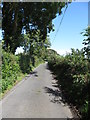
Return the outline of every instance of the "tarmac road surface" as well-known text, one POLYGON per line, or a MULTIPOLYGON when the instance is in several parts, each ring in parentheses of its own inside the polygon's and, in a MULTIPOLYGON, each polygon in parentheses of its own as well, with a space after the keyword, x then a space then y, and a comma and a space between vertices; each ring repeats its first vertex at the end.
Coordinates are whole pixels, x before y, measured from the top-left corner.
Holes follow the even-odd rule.
POLYGON ((48 67, 47 63, 44 63, 39 66, 30 74, 26 77, 19 83, 3 98, 2 103, 2 117, 5 118, 71 118, 73 117, 71 112, 67 104, 64 104, 63 101, 61 92, 56 86, 55 80, 54 79, 48 67))

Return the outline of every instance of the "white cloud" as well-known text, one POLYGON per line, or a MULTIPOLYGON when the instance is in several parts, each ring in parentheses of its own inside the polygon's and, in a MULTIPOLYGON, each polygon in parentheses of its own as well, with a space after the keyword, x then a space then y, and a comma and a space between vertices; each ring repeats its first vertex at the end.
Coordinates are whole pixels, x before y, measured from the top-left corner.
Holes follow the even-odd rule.
POLYGON ((18 47, 16 50, 15 55, 20 54, 18 53, 23 53, 24 52, 23 47, 18 47))
POLYGON ((69 53, 71 53, 71 49, 53 49, 58 52, 57 53, 61 55, 65 55, 69 53))

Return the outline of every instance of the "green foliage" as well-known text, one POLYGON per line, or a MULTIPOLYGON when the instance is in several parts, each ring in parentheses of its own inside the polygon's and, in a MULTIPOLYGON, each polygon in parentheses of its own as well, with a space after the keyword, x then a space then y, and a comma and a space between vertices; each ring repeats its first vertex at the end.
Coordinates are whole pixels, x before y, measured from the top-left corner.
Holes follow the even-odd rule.
POLYGON ((0 81, 0 85, 2 86, 2 93, 3 93, 7 90, 11 88, 18 80, 19 82, 18 77, 20 77, 20 75, 28 74, 32 71, 34 67, 38 66, 40 63, 44 62, 42 58, 39 57, 39 58, 36 56, 34 56, 34 62, 33 59, 30 55, 31 54, 24 54, 26 53, 20 54, 16 56, 10 53, 8 53, 3 50, 2 55, 3 53, 2 60, 2 81, 0 81))
POLYGON ((48 39, 45 39, 44 43, 42 40, 42 37, 40 33, 40 30, 36 30, 38 31, 33 31, 35 32, 30 34, 32 35, 28 34, 25 34, 24 37, 22 45, 25 53, 27 53, 31 55, 32 57, 32 55, 36 55, 40 57, 42 53, 42 48, 44 51, 45 47, 46 47, 46 48, 50 46, 50 43, 48 39))
POLYGON ((90 62, 90 27, 89 25, 87 29, 85 29, 85 31, 80 34, 84 34, 82 35, 86 37, 83 41, 84 47, 84 52, 87 57, 87 58, 90 62))
POLYGON ((1 71, 2 61, 1 56, 2 58, 2 49, 1 51, 2 44, 0 42, 0 93, 1 91, 1 77, 2 79, 1 75, 1 71))
POLYGON ((21 46, 22 40, 23 39, 20 39, 22 35, 23 31, 26 31, 26 34, 30 34, 30 35, 35 31, 40 30, 40 33, 42 36, 41 42, 44 42, 47 36, 47 33, 53 30, 53 26, 52 21, 56 16, 56 14, 60 15, 61 13, 61 9, 65 6, 65 2, 39 2, 41 3, 35 2, 25 2, 27 3, 21 2, 3 2, 2 15, 3 15, 2 24, 2 30, 4 31, 3 35, 4 39, 4 44, 3 48, 7 51, 7 49, 10 49, 11 52, 14 53, 17 47, 21 46), (10 48, 7 47, 10 46, 10 48))
POLYGON ((30 72, 32 69, 32 62, 30 60, 30 56, 25 54, 20 54, 19 57, 19 62, 20 68, 23 74, 24 73, 30 73, 30 72))
POLYGON ((24 53, 19 55, 19 61, 20 67, 23 73, 31 73, 29 72, 33 69, 32 68, 38 65, 38 63, 40 63, 44 60, 46 56, 46 51, 48 46, 49 48, 50 44, 50 43, 48 39, 49 38, 45 39, 45 42, 41 41, 43 42, 40 42, 42 38, 42 36, 40 34, 40 30, 38 30, 36 31, 30 35, 31 34, 26 34, 24 35, 24 39, 22 44, 24 51, 24 53))
POLYGON ((83 50, 79 51, 78 49, 76 50, 72 49, 72 50, 71 54, 66 55, 65 57, 61 56, 53 55, 53 59, 52 60, 52 56, 51 54, 51 58, 50 60, 50 56, 48 60, 49 67, 54 73, 56 76, 57 81, 58 79, 58 87, 59 85, 63 92, 63 93, 68 101, 70 103, 71 103, 76 106, 83 117, 84 118, 86 119, 87 118, 88 110, 88 88, 90 81, 90 76, 88 67, 89 63, 87 60, 88 59, 85 59, 84 55, 83 50))
POLYGON ((44 62, 44 61, 41 57, 35 56, 31 57, 33 56, 30 56, 30 54, 23 54, 25 53, 19 55, 19 62, 20 68, 22 72, 22 73, 26 74, 25 73, 29 74, 33 69, 33 68, 38 66, 40 63, 44 62))
POLYGON ((12 85, 16 82, 17 78, 17 77, 20 73, 21 72, 20 69, 18 61, 18 57, 15 56, 9 53, 7 53, 3 51, 2 64, 2 94, 6 89, 7 91, 7 88, 11 85, 12 85))

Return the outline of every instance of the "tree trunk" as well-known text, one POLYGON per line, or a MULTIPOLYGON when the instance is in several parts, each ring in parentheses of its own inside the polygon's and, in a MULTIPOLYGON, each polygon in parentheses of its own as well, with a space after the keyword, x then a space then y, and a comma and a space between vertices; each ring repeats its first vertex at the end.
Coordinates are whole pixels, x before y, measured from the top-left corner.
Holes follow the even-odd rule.
POLYGON ((18 20, 18 9, 19 11, 18 7, 18 3, 16 4, 15 5, 15 10, 14 21, 13 34, 15 34, 17 30, 18 20))

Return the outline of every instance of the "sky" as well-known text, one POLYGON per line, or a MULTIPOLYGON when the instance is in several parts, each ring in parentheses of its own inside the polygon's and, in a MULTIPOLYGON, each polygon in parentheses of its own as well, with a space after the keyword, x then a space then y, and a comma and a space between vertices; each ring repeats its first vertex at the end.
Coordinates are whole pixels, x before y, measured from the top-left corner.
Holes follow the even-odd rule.
MULTIPOLYGON (((50 39, 52 46, 51 44, 51 48, 55 50, 60 54, 62 55, 66 53, 66 52, 70 52, 70 50, 71 48, 80 49, 84 46, 83 45, 82 43, 84 38, 80 33, 86 28, 87 28, 88 24, 88 2, 71 2, 73 3, 69 4, 66 12, 64 16, 64 18, 60 27, 59 26, 61 20, 63 14, 57 17, 53 20, 53 22, 55 26, 55 31, 50 33, 50 39), (55 35, 58 28, 59 27, 59 30, 56 36, 56 38, 55 35), (53 38, 55 37, 55 39, 53 38)), ((63 11, 66 9, 61 10, 63 11)))
MULTIPOLYGON (((86 29, 88 25, 88 2, 72 2, 72 3, 68 5, 68 7, 64 16, 64 18, 60 27, 59 26, 61 19, 62 19, 63 13, 65 9, 64 7, 62 10, 62 14, 59 16, 58 16, 52 21, 54 25, 55 30, 54 32, 50 32, 49 37, 50 37, 51 47, 53 49, 57 51, 58 53, 62 55, 68 52, 70 52, 70 49, 73 48, 78 49, 76 48, 80 49, 84 46, 83 45, 82 43, 84 38, 80 33, 86 29), (56 38, 55 35, 58 28, 59 27, 59 30, 56 36, 56 38), (55 37, 55 40, 53 40, 54 38, 55 37)), ((16 52, 16 54, 21 52, 23 52, 22 48, 18 48, 16 52)), ((1 29, 0 31, 0 37, 1 35, 1 29)), ((1 36, 0 38, 1 40, 1 36)))
POLYGON ((90 27, 90 0, 88 3, 88 24, 90 27))

